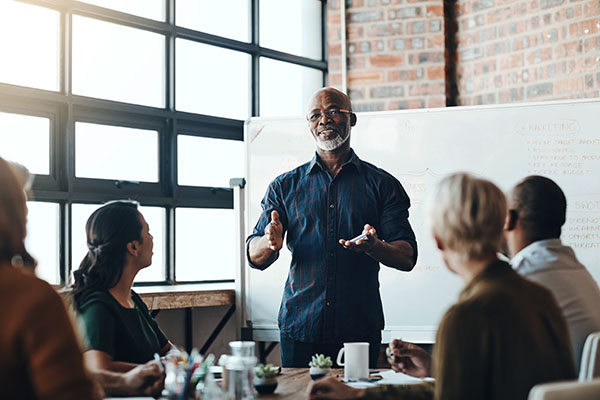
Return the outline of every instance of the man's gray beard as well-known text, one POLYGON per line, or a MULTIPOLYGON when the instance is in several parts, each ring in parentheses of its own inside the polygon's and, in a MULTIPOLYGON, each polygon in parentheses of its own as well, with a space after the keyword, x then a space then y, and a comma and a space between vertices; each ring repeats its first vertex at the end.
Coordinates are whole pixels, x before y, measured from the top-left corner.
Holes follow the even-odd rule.
POLYGON ((324 141, 316 140, 316 143, 318 147, 322 150, 327 151, 331 151, 335 150, 345 143, 351 135, 347 135, 343 140, 340 135, 336 135, 333 139, 331 139, 324 141))

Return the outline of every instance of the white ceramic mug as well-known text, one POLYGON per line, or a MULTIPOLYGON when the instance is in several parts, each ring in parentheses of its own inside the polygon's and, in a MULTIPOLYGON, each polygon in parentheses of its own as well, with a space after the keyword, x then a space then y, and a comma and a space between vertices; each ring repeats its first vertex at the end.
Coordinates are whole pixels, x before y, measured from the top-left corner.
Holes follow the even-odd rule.
POLYGON ((369 375, 368 365, 369 367, 369 343, 365 342, 354 342, 352 343, 344 343, 344 347, 339 352, 337 358, 337 364, 344 367, 344 371, 345 379, 351 380, 364 379, 368 379, 369 375), (345 360, 342 364, 342 357, 345 353, 345 360))

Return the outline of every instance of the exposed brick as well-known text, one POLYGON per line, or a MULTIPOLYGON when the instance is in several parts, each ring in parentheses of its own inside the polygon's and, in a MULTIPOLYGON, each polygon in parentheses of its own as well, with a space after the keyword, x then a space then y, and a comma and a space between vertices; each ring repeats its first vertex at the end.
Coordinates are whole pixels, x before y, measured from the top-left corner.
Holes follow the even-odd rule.
POLYGON ((394 101, 389 103, 388 108, 388 109, 393 110, 412 109, 423 108, 425 107, 425 103, 423 99, 410 99, 412 100, 408 100, 394 101))
POLYGON ((476 48, 472 48, 464 50, 460 52, 459 53, 459 57, 461 61, 468 61, 480 58, 482 57, 484 53, 482 48, 478 47, 474 47, 476 48))
POLYGON ((400 66, 404 64, 404 54, 380 54, 382 55, 377 55, 369 57, 369 62, 372 67, 395 67, 400 66))
POLYGON ((540 0, 540 5, 541 9, 545 9, 563 4, 564 2, 564 0, 540 0))
POLYGON ((352 56, 348 58, 348 69, 364 69, 366 66, 366 57, 362 56, 352 56))
POLYGON ((383 111, 384 109, 384 103, 382 102, 377 102, 375 103, 353 103, 353 110, 357 112, 364 112, 383 111))
POLYGON ((580 22, 569 25, 569 35, 574 36, 578 36, 592 34, 596 34, 599 28, 597 23, 597 19, 591 19, 584 21, 580 22))
POLYGON ((414 49, 419 49, 424 47, 424 42, 423 38, 417 37, 416 37, 411 40, 411 47, 414 49))
POLYGON ((446 103, 446 99, 445 96, 437 96, 433 97, 428 97, 427 100, 427 107, 430 108, 440 108, 445 107, 446 103))
POLYGON ((339 26, 341 22, 341 16, 339 12, 328 12, 327 15, 327 22, 329 26, 330 26, 334 25, 339 26))
POLYGON ((425 22, 423 21, 416 21, 418 22, 413 22, 411 25, 411 33, 416 34, 420 34, 425 32, 425 22))
POLYGON ((328 74, 328 86, 340 86, 342 82, 342 78, 341 74, 328 74))
POLYGON ((348 40, 352 40, 359 39, 364 37, 364 30, 362 26, 350 26, 348 27, 347 28, 347 36, 348 40))
POLYGON ((348 82, 353 85, 357 85, 357 86, 374 83, 382 83, 384 80, 384 71, 349 71, 348 76, 348 82))
POLYGON ((556 81, 554 87, 555 85, 555 94, 571 94, 581 92, 584 88, 584 80, 583 76, 578 76, 576 77, 568 78, 556 81))
POLYGON ((426 16, 429 17, 442 17, 444 14, 443 5, 428 5, 426 9, 426 16))
POLYGON ((443 35, 437 35, 435 36, 431 36, 427 37, 427 46, 425 46, 429 49, 439 49, 444 48, 444 43, 445 39, 443 35))
POLYGON ((421 15, 421 7, 403 7, 405 8, 394 9, 388 11, 388 20, 400 19, 413 18, 417 17, 421 15))
POLYGON ((389 24, 381 23, 373 25, 367 27, 366 32, 367 37, 373 37, 394 36, 399 35, 403 33, 403 24, 399 22, 387 23, 389 24))
POLYGON ((529 98, 533 98, 546 95, 552 94, 553 90, 553 83, 551 82, 546 82, 548 83, 543 83, 532 85, 527 87, 527 97, 529 98))
POLYGON ((383 12, 379 11, 368 11, 364 12, 354 12, 349 14, 349 20, 352 22, 358 22, 356 23, 365 22, 374 22, 383 20, 383 12))
POLYGON ((328 48, 329 55, 333 56, 337 56, 341 55, 341 44, 335 44, 333 45, 329 45, 328 48))
POLYGON ((442 23, 440 19, 434 19, 429 22, 429 32, 437 32, 441 31, 442 23))
POLYGON ((523 67, 524 63, 524 56, 521 52, 521 54, 512 54, 508 56, 500 58, 499 62, 499 66, 501 70, 512 69, 516 68, 523 67))
POLYGON ((382 87, 372 88, 370 91, 370 98, 379 98, 400 97, 404 97, 404 88, 401 86, 388 86, 386 87, 382 87))
POLYGON ((359 100, 364 99, 365 95, 364 94, 364 89, 352 90, 353 89, 349 90, 348 95, 349 96, 351 100, 359 100))
POLYGON ((412 97, 435 94, 440 95, 445 95, 445 83, 441 82, 425 82, 427 83, 422 83, 411 85, 409 85, 408 90, 408 95, 412 97))
POLYGON ((405 48, 405 41, 402 39, 395 39, 394 42, 393 46, 394 50, 404 50, 405 48))
POLYGON ((443 62, 443 52, 422 52, 417 54, 410 54, 408 60, 409 64, 437 63, 443 62))
POLYGON ((490 8, 490 7, 494 6, 494 0, 480 0, 473 3, 472 4, 472 8, 473 12, 475 12, 490 8))
POLYGON ((440 79, 444 79, 445 77, 445 70, 444 66, 435 66, 427 68, 427 78, 430 80, 440 79))

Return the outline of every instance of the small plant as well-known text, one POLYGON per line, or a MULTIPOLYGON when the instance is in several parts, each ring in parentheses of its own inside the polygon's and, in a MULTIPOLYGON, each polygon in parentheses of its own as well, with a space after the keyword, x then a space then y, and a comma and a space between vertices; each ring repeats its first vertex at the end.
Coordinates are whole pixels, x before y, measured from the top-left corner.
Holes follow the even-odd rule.
POLYGON ((330 357, 328 356, 326 357, 322 354, 316 354, 312 356, 312 359, 309 365, 309 367, 322 368, 329 368, 332 366, 332 362, 330 357))
POLYGON ((275 377, 278 373, 279 371, 278 367, 276 367, 270 364, 264 365, 265 364, 260 364, 256 367, 255 372, 255 376, 258 378, 262 378, 266 379, 275 377))

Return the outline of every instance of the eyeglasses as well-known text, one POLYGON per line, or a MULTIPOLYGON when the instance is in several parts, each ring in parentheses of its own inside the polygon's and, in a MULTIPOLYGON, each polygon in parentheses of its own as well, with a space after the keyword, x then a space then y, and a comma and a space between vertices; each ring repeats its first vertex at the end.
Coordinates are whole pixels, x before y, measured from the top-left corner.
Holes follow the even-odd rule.
POLYGON ((342 115, 343 114, 351 114, 352 112, 351 110, 341 109, 332 109, 322 112, 318 112, 310 113, 306 115, 306 119, 311 122, 316 122, 322 118, 324 116, 325 116, 329 119, 333 119, 342 115))

